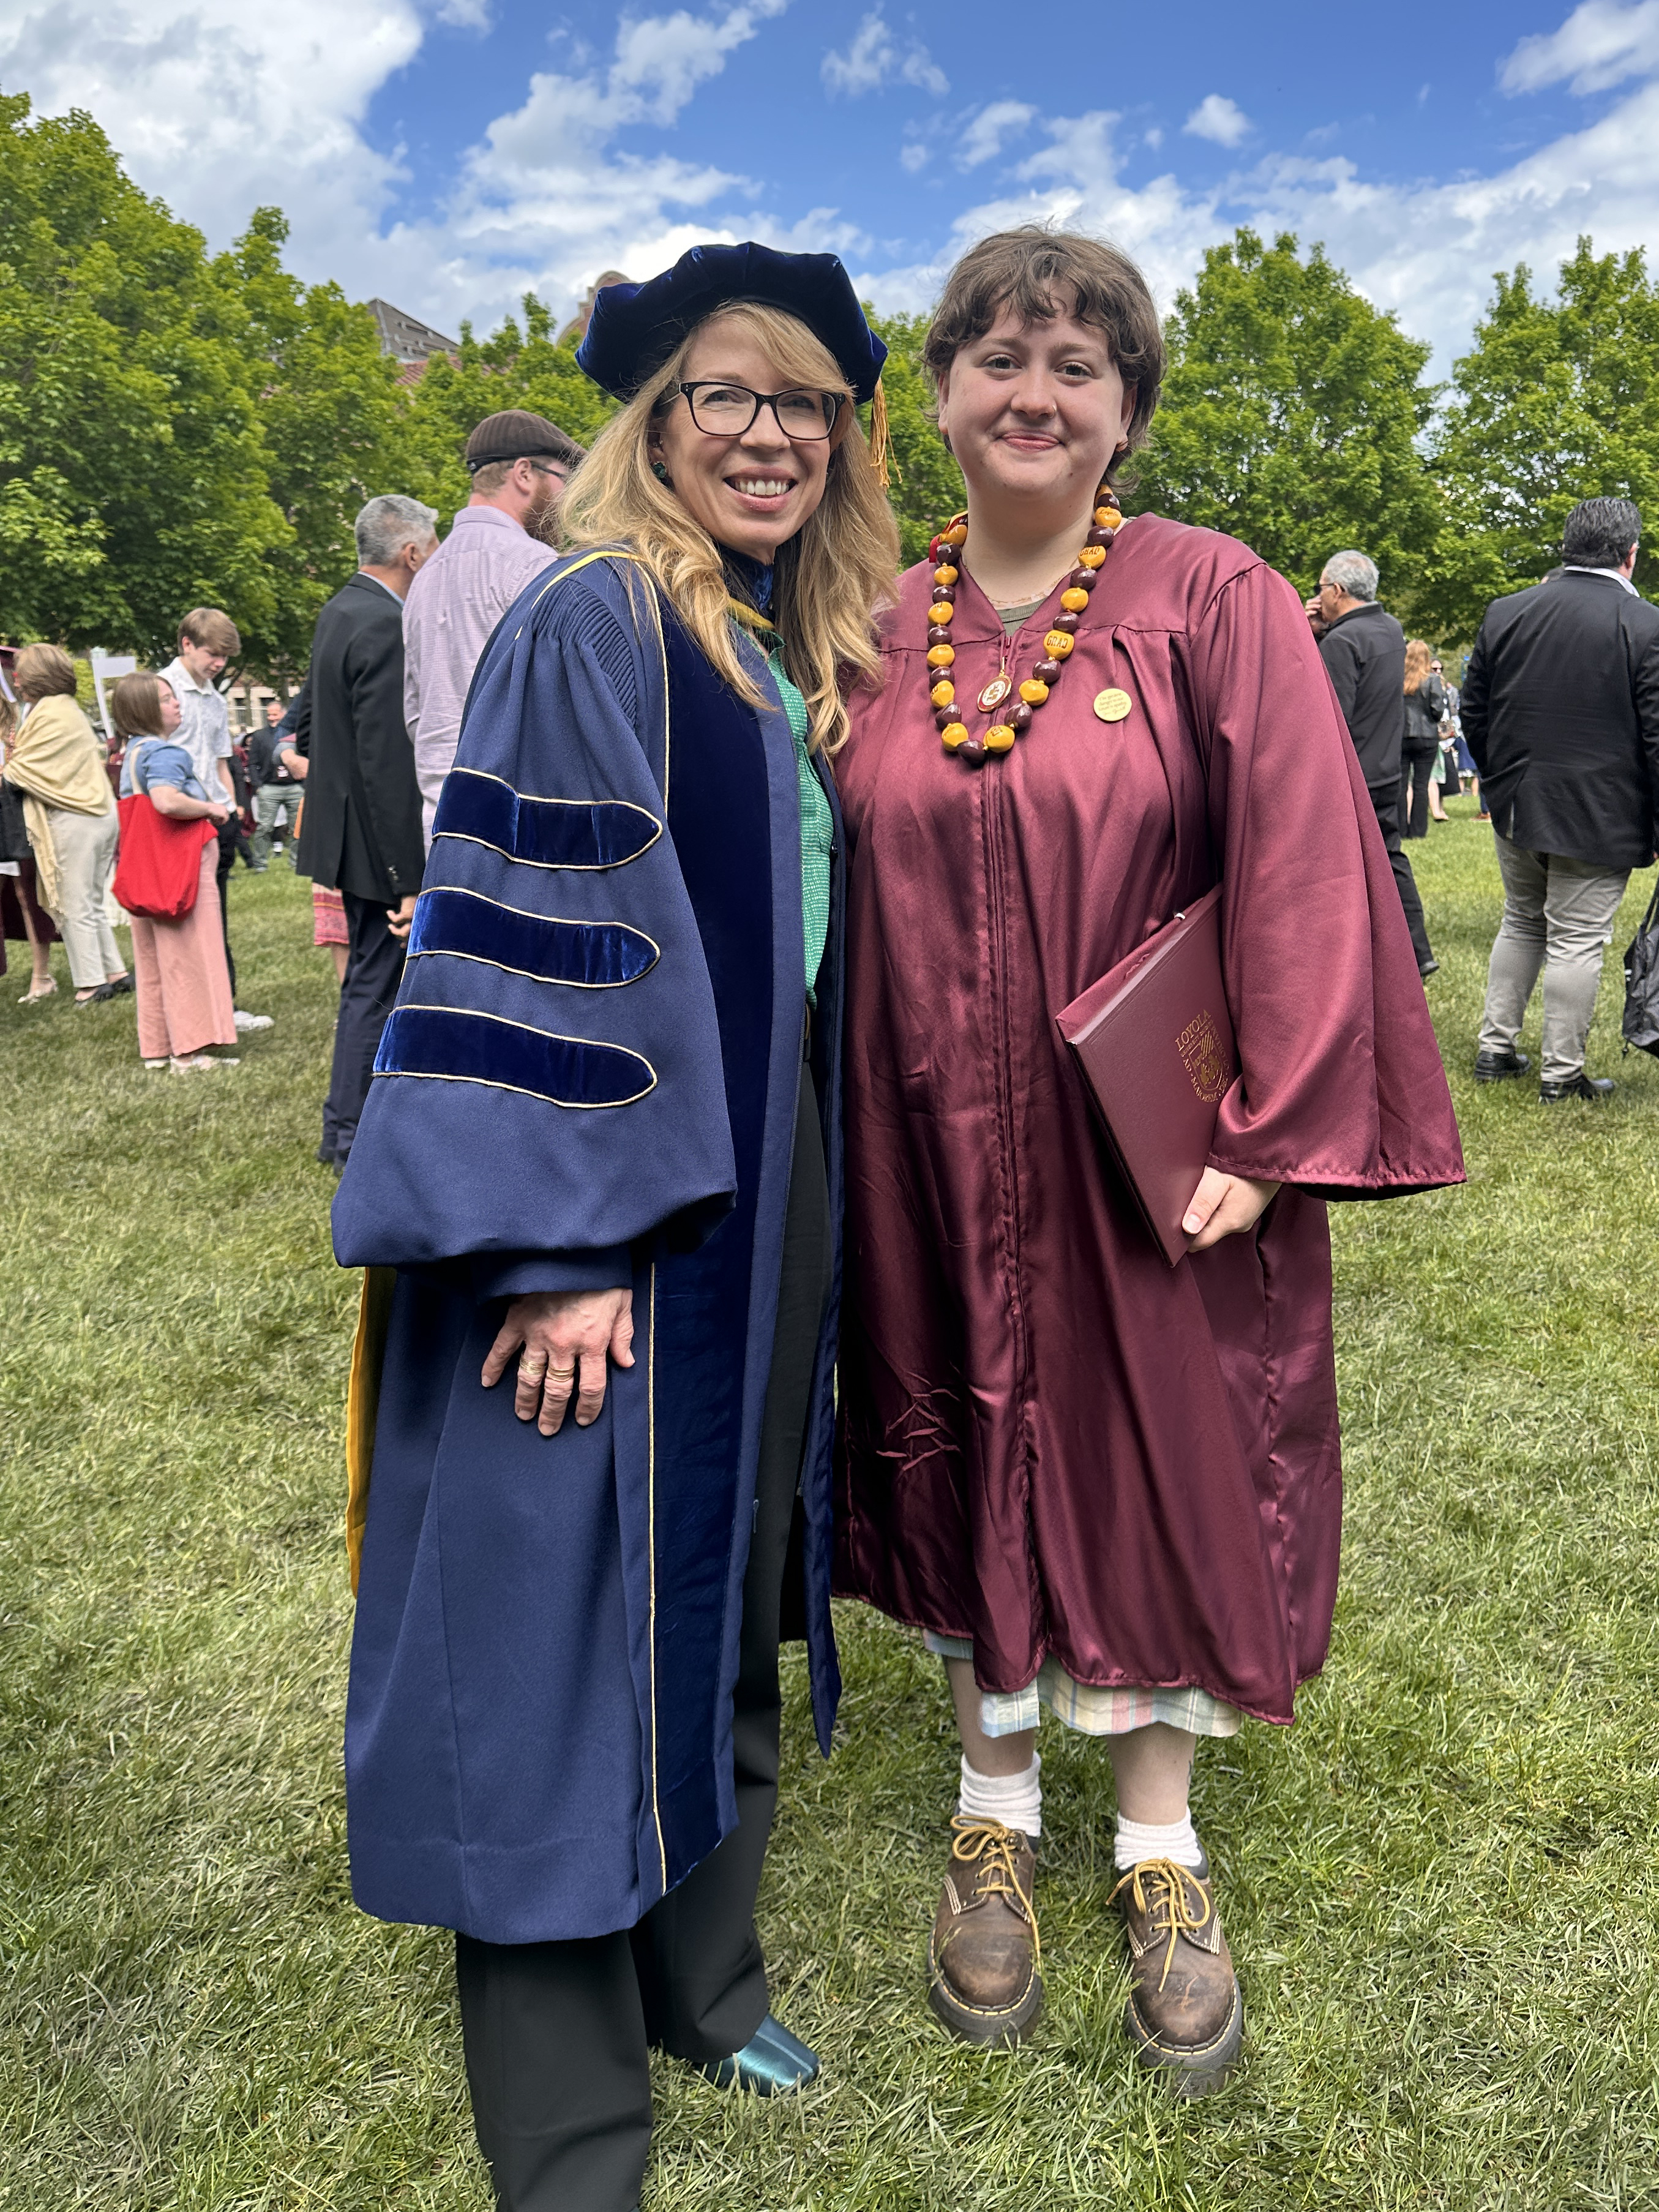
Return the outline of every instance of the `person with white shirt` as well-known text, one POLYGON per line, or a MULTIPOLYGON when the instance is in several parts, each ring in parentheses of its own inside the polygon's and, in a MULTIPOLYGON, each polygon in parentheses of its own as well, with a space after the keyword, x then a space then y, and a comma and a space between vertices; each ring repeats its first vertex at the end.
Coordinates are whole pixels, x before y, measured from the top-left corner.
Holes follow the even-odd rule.
POLYGON ((1488 606, 1468 665, 1461 703, 1462 728, 1480 774, 1482 799, 1491 815, 1504 896, 1504 916, 1493 946, 1474 1077, 1480 1083, 1520 1077, 1531 1063, 1516 1048, 1526 1009, 1541 970, 1544 980, 1540 1100, 1604 1102, 1614 1084, 1586 1073, 1585 1054, 1603 959, 1631 870, 1651 866, 1659 838, 1659 612, 1633 585, 1641 515, 1629 500, 1598 496, 1579 502, 1565 523, 1562 567, 1537 584, 1488 606))
MULTIPOLYGON (((234 999, 236 992, 236 970, 228 934, 228 882, 234 863, 240 830, 239 810, 231 764, 232 744, 227 703, 217 683, 229 660, 241 651, 240 635, 232 617, 218 608, 197 607, 180 623, 176 656, 160 673, 174 694, 179 707, 179 723, 172 742, 189 754, 193 778, 211 796, 222 789, 229 811, 219 832, 219 860, 216 874, 226 961, 234 999)), ((235 1009, 235 1027, 243 1031, 270 1028, 272 1018, 235 1009)))
POLYGON ((465 444, 465 464, 473 481, 469 503, 456 514, 449 534, 411 583, 404 607, 404 712, 421 790, 423 833, 429 845, 437 799, 457 750, 462 713, 474 671, 495 625, 527 582, 556 558, 554 535, 562 492, 585 451, 549 419, 532 411, 508 409, 477 423, 465 444))

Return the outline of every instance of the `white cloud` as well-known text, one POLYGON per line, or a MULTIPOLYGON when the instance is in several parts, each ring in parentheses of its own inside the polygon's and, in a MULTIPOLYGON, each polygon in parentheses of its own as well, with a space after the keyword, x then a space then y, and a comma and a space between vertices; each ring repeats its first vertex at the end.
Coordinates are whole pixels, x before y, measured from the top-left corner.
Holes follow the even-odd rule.
MULTIPOLYGON (((623 17, 609 57, 576 58, 565 72, 538 73, 518 106, 497 118, 461 161, 434 215, 386 226, 396 194, 410 179, 405 159, 374 152, 364 135, 370 100, 418 53, 432 19, 484 24, 489 0, 301 0, 259 9, 230 0, 25 0, 19 13, 0 15, 0 83, 27 86, 45 113, 85 106, 106 125, 136 179, 222 246, 258 203, 280 204, 292 222, 291 264, 307 278, 337 277, 354 297, 380 294, 451 332, 469 315, 485 327, 533 288, 560 308, 607 265, 643 271, 664 265, 695 241, 732 234, 719 215, 758 196, 754 184, 715 164, 617 150, 611 143, 623 128, 670 126, 696 93, 787 0, 731 0, 708 12, 623 17)), ((793 225, 802 234, 825 235, 837 219, 817 213, 793 225)), ((849 252, 862 234, 842 225, 849 252)))
POLYGON ((847 52, 826 52, 821 64, 821 76, 828 91, 855 97, 883 90, 894 82, 905 83, 941 97, 950 90, 949 81, 922 44, 913 41, 902 53, 879 9, 865 15, 847 52))
POLYGON ((1237 147, 1251 128, 1249 119, 1233 100, 1223 95, 1210 94, 1188 115, 1182 127, 1185 134, 1208 140, 1226 148, 1237 147))
POLYGON ((1621 6, 1614 0, 1585 0, 1555 33, 1524 38, 1500 66, 1499 82, 1511 94, 1537 90, 1565 81, 1580 95, 1607 89, 1634 76, 1647 76, 1659 70, 1659 0, 1637 0, 1637 5, 1621 6))
POLYGON ((957 165, 967 170, 999 155, 1007 137, 1026 131, 1038 112, 1033 106, 1006 100, 989 105, 973 118, 960 136, 957 151, 957 165))
POLYGON ((1164 134, 1161 127, 1154 126, 1146 131, 1143 135, 1145 144, 1155 150, 1161 148, 1164 134))
POLYGON ((929 158, 929 149, 923 142, 913 141, 902 145, 899 155, 900 164, 908 173, 916 174, 925 167, 929 158))
POLYGON ((1293 229, 1305 246, 1318 240, 1365 295, 1436 348, 1431 374, 1444 376, 1490 300, 1492 273, 1525 260, 1546 285, 1585 232, 1601 252, 1650 245, 1659 206, 1659 82, 1638 86, 1604 116, 1489 177, 1401 185, 1368 182, 1350 159, 1271 156, 1243 177, 1195 192, 1168 173, 1134 191, 1123 187, 1109 114, 1048 119, 1039 126, 1046 140, 1014 172, 1015 190, 963 210, 935 254, 902 267, 856 273, 860 292, 885 309, 920 312, 933 302, 952 259, 992 229, 1028 221, 1050 222, 1114 240, 1139 259, 1164 309, 1200 265, 1204 250, 1248 222, 1266 236, 1293 229))

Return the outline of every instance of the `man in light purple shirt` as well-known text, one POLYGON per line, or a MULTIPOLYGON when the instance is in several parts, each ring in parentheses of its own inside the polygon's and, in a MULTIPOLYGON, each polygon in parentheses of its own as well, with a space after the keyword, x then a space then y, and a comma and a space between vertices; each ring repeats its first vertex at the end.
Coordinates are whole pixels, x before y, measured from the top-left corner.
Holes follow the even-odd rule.
POLYGON ((554 529, 563 487, 585 451, 547 418, 533 412, 512 409, 489 416, 476 427, 467 441, 464 460, 474 483, 469 503, 456 514, 449 536, 415 575, 404 605, 404 717, 413 745, 428 843, 440 791, 455 755, 465 700, 477 662, 499 620, 530 579, 556 559, 554 529))

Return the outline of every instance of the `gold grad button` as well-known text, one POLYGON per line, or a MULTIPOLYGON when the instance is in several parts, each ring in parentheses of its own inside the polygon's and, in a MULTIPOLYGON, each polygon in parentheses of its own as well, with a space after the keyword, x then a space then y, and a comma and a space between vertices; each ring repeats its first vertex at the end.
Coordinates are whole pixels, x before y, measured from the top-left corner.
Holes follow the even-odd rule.
POLYGON ((1093 700, 1093 710, 1097 717, 1104 722, 1111 723, 1123 720, 1132 711, 1133 702, 1129 695, 1121 689, 1109 688, 1101 691, 1093 700))

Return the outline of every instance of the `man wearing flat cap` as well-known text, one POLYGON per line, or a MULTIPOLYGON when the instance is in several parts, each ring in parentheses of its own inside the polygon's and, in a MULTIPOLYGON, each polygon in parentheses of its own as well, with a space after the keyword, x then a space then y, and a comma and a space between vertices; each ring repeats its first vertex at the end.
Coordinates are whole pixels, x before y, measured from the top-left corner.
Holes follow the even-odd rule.
POLYGON ((529 410, 510 410, 491 415, 473 428, 464 453, 473 489, 434 557, 418 573, 404 605, 405 712, 422 795, 423 827, 429 844, 437 799, 456 751, 463 708, 475 668, 499 619, 532 577, 555 560, 554 531, 563 487, 585 451, 548 418, 529 410))

